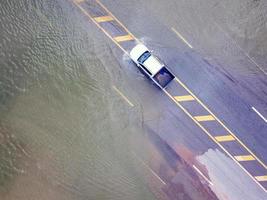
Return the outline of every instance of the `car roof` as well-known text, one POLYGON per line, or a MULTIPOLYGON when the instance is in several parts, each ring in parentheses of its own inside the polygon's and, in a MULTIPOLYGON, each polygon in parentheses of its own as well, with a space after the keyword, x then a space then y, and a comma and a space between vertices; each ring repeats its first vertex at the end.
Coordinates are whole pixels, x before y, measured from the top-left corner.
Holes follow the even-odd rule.
POLYGON ((155 75, 164 65, 154 56, 152 55, 142 64, 151 72, 152 76, 155 75))
MULTIPOLYGON (((147 69, 148 70, 150 71, 152 75, 156 74, 164 65, 153 55, 151 55, 143 64, 147 69)), ((130 52, 130 57, 136 62, 138 62, 138 58, 144 53, 149 50, 146 46, 140 43, 141 44, 137 44, 130 52)))

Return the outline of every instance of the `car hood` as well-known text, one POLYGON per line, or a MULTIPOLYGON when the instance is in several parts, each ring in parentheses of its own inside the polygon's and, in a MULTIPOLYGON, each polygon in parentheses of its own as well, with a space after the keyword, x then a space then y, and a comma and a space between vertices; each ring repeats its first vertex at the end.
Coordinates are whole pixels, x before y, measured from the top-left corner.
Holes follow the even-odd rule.
POLYGON ((139 44, 137 45, 131 50, 130 55, 131 59, 133 59, 136 63, 137 61, 137 60, 144 52, 149 51, 146 46, 143 45, 143 44, 139 44))

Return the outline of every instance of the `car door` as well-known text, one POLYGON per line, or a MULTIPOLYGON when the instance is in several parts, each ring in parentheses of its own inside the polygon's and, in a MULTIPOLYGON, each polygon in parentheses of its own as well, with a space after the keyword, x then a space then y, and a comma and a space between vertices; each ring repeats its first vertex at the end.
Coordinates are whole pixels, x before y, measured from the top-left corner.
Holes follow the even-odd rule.
POLYGON ((147 74, 150 78, 152 74, 151 73, 143 64, 139 63, 139 64, 142 69, 146 74, 146 76, 147 74))

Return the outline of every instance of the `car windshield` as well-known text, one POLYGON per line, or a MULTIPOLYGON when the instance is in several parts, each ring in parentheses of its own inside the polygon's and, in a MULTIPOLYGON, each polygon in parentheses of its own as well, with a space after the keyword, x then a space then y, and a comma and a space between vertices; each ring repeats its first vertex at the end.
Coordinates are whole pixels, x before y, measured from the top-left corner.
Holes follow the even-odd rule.
POLYGON ((148 51, 144 52, 138 59, 138 62, 142 64, 151 56, 151 53, 148 51))

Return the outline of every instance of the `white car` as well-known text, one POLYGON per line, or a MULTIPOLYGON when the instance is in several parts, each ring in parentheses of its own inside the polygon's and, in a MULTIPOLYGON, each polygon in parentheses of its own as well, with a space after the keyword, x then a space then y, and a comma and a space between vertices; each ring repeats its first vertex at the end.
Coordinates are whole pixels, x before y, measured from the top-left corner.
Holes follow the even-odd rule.
POLYGON ((146 46, 142 44, 137 44, 130 52, 130 57, 141 70, 155 83, 162 89, 166 87, 174 78, 175 77, 159 59, 153 55, 152 54, 146 46))

